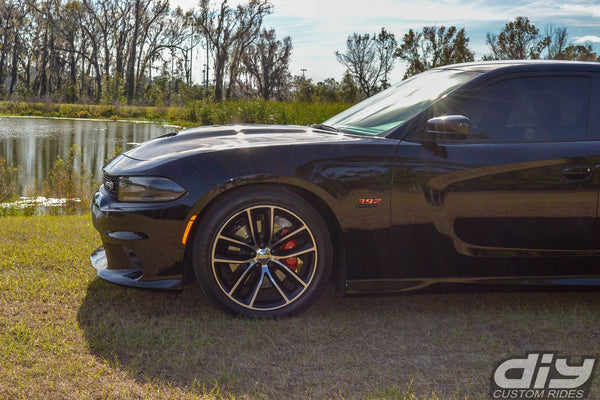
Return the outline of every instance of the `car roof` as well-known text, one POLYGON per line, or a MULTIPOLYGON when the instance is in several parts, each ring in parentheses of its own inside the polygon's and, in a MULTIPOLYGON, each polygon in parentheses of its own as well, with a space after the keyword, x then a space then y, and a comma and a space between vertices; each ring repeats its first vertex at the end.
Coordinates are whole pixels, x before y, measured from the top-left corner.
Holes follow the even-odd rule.
POLYGON ((566 61, 548 60, 510 60, 506 61, 487 61, 456 64, 439 67, 439 69, 457 69, 459 70, 486 73, 494 70, 509 69, 514 72, 519 71, 534 71, 551 70, 574 71, 600 71, 600 63, 596 62, 566 61))

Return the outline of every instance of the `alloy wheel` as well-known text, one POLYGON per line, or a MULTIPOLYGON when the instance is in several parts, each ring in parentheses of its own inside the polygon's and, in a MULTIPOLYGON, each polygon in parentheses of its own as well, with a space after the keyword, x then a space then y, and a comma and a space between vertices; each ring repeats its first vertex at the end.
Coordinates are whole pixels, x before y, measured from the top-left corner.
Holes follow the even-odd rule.
POLYGON ((259 205, 245 208, 229 218, 220 228, 213 243, 211 256, 212 270, 220 289, 230 300, 247 309, 255 311, 264 311, 273 310, 287 306, 299 299, 309 286, 315 276, 318 258, 317 246, 312 232, 307 224, 293 212, 281 206, 259 205))

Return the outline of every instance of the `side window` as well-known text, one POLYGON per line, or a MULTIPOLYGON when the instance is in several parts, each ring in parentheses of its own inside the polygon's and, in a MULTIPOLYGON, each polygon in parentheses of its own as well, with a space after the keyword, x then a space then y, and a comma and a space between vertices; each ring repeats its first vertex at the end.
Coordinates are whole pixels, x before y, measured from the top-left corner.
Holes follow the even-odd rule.
POLYGON ((590 87, 590 77, 528 77, 507 80, 479 90, 470 97, 450 107, 448 114, 457 114, 469 117, 471 121, 470 141, 561 141, 585 138, 589 105, 590 87))

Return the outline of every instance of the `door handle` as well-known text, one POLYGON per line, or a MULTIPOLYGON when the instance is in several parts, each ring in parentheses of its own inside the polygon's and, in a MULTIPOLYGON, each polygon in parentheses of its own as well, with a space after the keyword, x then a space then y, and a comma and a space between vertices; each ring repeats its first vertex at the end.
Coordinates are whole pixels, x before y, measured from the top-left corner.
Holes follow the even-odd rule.
POLYGON ((572 167, 566 167, 562 169, 563 174, 567 179, 575 181, 584 181, 588 179, 592 176, 592 168, 588 166, 574 166, 572 167))

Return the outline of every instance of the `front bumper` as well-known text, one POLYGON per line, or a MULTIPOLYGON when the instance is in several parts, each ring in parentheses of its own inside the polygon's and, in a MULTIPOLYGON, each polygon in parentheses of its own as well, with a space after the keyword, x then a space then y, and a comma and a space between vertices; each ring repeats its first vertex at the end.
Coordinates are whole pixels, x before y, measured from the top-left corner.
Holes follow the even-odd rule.
POLYGON ((115 202, 102 186, 94 196, 92 203, 92 215, 94 227, 99 231, 103 245, 93 252, 90 259, 99 277, 112 282, 129 286, 145 288, 174 289, 182 287, 185 252, 185 246, 181 241, 190 209, 180 201, 157 204, 127 204, 115 202))

